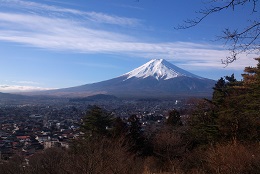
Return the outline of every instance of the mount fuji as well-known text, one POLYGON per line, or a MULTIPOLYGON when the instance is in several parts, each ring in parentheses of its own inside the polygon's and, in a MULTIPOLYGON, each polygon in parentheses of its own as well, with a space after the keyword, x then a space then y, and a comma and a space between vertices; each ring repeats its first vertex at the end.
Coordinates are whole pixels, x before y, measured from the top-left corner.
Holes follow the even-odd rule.
POLYGON ((40 95, 50 95, 70 97, 84 97, 99 94, 106 94, 113 95, 119 97, 125 97, 129 98, 134 97, 155 97, 164 98, 176 96, 188 96, 207 97, 211 96, 212 92, 212 88, 216 82, 212 80, 195 75, 176 66, 170 63, 163 59, 154 59, 141 66, 131 71, 116 78, 96 83, 79 86, 68 88, 40 92, 40 95))
POLYGON ((127 77, 127 79, 136 78, 140 78, 144 79, 148 77, 152 77, 158 80, 158 81, 162 80, 166 80, 175 78, 183 76, 189 77, 200 78, 202 77, 197 76, 182 69, 170 63, 163 59, 153 59, 145 64, 123 75, 121 75, 127 77))

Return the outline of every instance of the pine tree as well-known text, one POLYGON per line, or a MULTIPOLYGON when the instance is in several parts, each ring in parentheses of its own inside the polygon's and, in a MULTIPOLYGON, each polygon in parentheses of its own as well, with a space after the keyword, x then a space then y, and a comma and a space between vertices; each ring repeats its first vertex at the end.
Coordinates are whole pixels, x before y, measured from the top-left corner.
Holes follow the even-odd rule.
POLYGON ((125 136, 125 135, 127 131, 127 124, 119 117, 117 117, 117 118, 113 120, 112 127, 112 134, 114 138, 119 138, 125 136))
MULTIPOLYGON (((244 140, 242 141, 251 140, 256 140, 260 138, 260 117, 260 82, 259 78, 260 72, 260 66, 258 62, 257 67, 246 67, 244 71, 243 78, 241 82, 236 81, 232 76, 225 79, 228 80, 225 91, 226 90, 228 94, 222 98, 222 103, 217 104, 218 108, 217 112, 218 116, 218 127, 222 136, 226 139, 231 139, 235 142, 238 140, 244 140)), ((255 59, 259 61, 259 59, 255 59)))
POLYGON ((210 101, 206 100, 202 100, 197 103, 197 104, 194 110, 193 111, 191 116, 188 121, 189 128, 188 133, 189 136, 191 136, 193 143, 198 144, 207 144, 209 143, 218 141, 219 133, 217 122, 217 117, 214 106, 210 101))
POLYGON ((182 125, 180 113, 176 110, 175 109, 168 112, 168 118, 166 122, 167 125, 174 126, 180 126, 182 125))
POLYGON ((82 130, 86 133, 92 135, 108 135, 108 131, 107 129, 110 125, 111 127, 112 119, 112 118, 110 114, 104 111, 99 107, 97 106, 93 106, 90 110, 89 109, 83 119, 83 123, 81 126, 82 130))
POLYGON ((127 144, 129 148, 128 149, 129 151, 136 154, 140 156, 144 156, 148 155, 152 153, 152 148, 150 143, 146 137, 144 135, 142 131, 141 124, 137 116, 135 115, 133 115, 128 118, 128 122, 129 126, 128 127, 128 131, 126 137, 125 136, 126 144, 127 144))
POLYGON ((215 105, 219 105, 222 104, 226 95, 226 82, 222 76, 217 82, 215 85, 215 87, 213 87, 213 91, 214 89, 212 100, 215 105))

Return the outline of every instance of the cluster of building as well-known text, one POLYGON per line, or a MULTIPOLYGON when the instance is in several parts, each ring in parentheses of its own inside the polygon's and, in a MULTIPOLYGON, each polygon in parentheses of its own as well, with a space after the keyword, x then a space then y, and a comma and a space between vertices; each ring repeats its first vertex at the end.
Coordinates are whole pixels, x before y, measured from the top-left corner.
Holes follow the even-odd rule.
POLYGON ((15 154, 26 156, 30 156, 47 148, 55 147, 68 148, 71 141, 82 135, 79 128, 79 123, 83 115, 84 116, 90 105, 96 104, 110 112, 116 117, 120 117, 125 119, 134 114, 139 118, 143 128, 145 129, 151 125, 154 127, 160 126, 167 116, 167 111, 177 106, 174 102, 155 102, 137 101, 125 101, 125 103, 120 102, 111 104, 107 103, 72 103, 62 104, 57 103, 51 106, 46 104, 31 105, 22 105, 10 106, 4 105, 0 106, 0 156, 2 159, 6 159, 15 154))
MULTIPOLYGON (((59 110, 57 108, 53 108, 45 109, 46 113, 44 115, 38 114, 22 115, 21 113, 25 114, 24 111, 25 109, 27 114, 33 111, 35 111, 35 107, 27 107, 16 108, 18 107, 4 108, 6 109, 1 108, 0 114, 0 155, 2 159, 7 159, 11 156, 15 154, 23 156, 30 156, 34 154, 47 148, 56 147, 68 148, 70 141, 78 137, 80 133, 77 123, 79 118, 79 113, 73 112, 73 108, 63 108, 59 110), (11 111, 22 110, 24 112, 17 112, 20 114, 16 115, 11 111), (54 117, 54 113, 58 116, 54 117), (2 113, 5 112, 5 115, 2 113)), ((42 111, 44 107, 43 108, 36 107, 42 111)))

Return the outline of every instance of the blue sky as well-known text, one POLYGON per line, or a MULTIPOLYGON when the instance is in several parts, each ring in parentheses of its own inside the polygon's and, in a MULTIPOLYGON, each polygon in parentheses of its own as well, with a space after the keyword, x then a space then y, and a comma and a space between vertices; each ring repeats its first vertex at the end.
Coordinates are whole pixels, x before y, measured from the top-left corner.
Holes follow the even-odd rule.
POLYGON ((222 41, 216 41, 216 36, 221 34, 222 30, 230 26, 234 28, 243 28, 247 23, 248 16, 241 12, 246 12, 248 7, 242 7, 238 13, 229 10, 210 16, 198 26, 184 30, 175 30, 174 28, 188 18, 193 18, 200 15, 195 12, 210 4, 205 0, 201 1, 185 0, 142 0, 138 2, 134 0, 49 0, 0 0, 0 49, 1 53, 0 60, 0 92, 8 92, 60 88, 75 86, 110 79, 124 74, 154 58, 162 58, 176 65, 197 75, 216 80, 224 76, 234 73, 239 78, 245 66, 255 66, 256 62, 252 58, 258 56, 253 54, 249 55, 241 54, 238 60, 225 68, 220 59, 224 59, 230 54, 222 41))

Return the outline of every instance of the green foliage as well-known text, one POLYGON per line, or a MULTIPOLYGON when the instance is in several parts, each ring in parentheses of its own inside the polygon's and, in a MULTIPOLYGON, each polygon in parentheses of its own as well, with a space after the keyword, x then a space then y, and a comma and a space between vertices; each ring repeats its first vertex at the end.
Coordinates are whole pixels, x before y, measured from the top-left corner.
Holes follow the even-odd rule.
POLYGON ((219 134, 217 123, 216 124, 217 117, 216 113, 214 111, 214 105, 212 105, 209 101, 205 100, 202 100, 198 102, 196 107, 192 114, 191 118, 190 118, 188 123, 189 125, 189 133, 193 140, 194 141, 199 144, 208 144, 206 143, 217 141, 219 134))
POLYGON ((191 118, 190 127, 193 137, 201 142, 215 142, 220 139, 214 139, 222 137, 221 138, 222 141, 227 141, 231 140, 235 142, 238 141, 258 141, 260 138, 260 80, 260 59, 256 59, 259 61, 257 67, 246 67, 243 76, 244 77, 242 81, 237 81, 233 74, 224 78, 220 78, 213 89, 214 89, 212 100, 205 103, 199 104, 194 111, 191 118))
POLYGON ((82 131, 86 133, 87 135, 91 134, 90 135, 96 134, 94 135, 108 135, 108 127, 111 126, 112 120, 111 114, 108 113, 104 111, 99 107, 97 106, 93 106, 86 114, 84 118, 83 119, 83 124, 81 125, 82 131))
POLYGON ((221 134, 227 138, 231 139, 235 141, 239 140, 244 141, 250 140, 251 141, 259 140, 260 136, 259 135, 260 122, 259 118, 260 110, 260 91, 259 89, 260 81, 257 79, 260 73, 260 67, 258 62, 258 67, 246 67, 244 71, 243 77, 243 81, 239 83, 233 80, 234 81, 228 82, 232 85, 229 85, 229 95, 224 98, 224 102, 222 106, 218 110, 219 119, 218 121, 221 134))
POLYGON ((127 134, 125 138, 126 143, 130 152, 132 152, 140 156, 144 156, 148 155, 152 153, 152 148, 149 141, 148 140, 144 135, 142 131, 141 124, 137 116, 135 115, 133 115, 129 117, 128 122, 129 126, 128 127, 127 134))
POLYGON ((224 99, 224 98, 226 95, 226 90, 225 92, 226 84, 226 80, 225 82, 224 78, 221 77, 217 82, 215 85, 216 86, 212 89, 214 89, 213 95, 212 99, 213 97, 213 102, 217 103, 215 104, 219 104, 223 103, 224 99))

